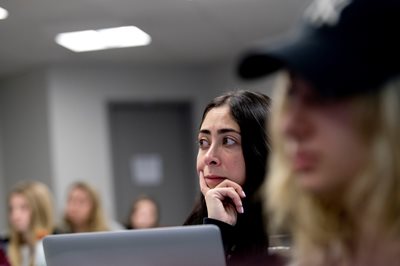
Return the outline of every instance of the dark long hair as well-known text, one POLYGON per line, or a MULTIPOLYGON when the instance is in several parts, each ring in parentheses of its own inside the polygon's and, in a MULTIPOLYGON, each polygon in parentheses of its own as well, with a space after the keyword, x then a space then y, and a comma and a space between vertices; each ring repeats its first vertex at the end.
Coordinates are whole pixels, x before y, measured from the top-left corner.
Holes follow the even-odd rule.
MULTIPOLYGON (((233 118, 240 128, 242 143, 242 148, 246 170, 246 179, 243 188, 247 196, 243 201, 245 213, 238 216, 238 220, 235 228, 238 235, 238 243, 245 245, 268 245, 268 238, 263 219, 261 200, 258 195, 258 191, 262 184, 267 170, 267 161, 270 149, 270 141, 266 131, 267 120, 270 112, 270 98, 261 93, 244 90, 238 90, 229 92, 215 98, 208 104, 204 110, 200 125, 200 128, 207 114, 211 109, 225 105, 229 106, 231 114, 233 118)), ((208 216, 204 196, 200 193, 199 197, 191 213, 184 223, 185 225, 202 224, 204 218, 208 216)))

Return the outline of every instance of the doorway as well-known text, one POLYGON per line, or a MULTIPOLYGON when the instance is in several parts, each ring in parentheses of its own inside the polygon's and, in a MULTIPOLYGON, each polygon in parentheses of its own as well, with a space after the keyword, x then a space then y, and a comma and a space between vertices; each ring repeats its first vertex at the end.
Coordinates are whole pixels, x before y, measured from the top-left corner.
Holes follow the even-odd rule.
POLYGON ((117 220, 126 224, 130 210, 132 201, 140 195, 147 195, 156 199, 160 206, 160 226, 166 226, 181 225, 193 207, 197 185, 197 180, 195 168, 195 144, 196 137, 192 129, 192 115, 190 103, 186 102, 166 103, 109 103, 109 112, 114 188, 117 220))

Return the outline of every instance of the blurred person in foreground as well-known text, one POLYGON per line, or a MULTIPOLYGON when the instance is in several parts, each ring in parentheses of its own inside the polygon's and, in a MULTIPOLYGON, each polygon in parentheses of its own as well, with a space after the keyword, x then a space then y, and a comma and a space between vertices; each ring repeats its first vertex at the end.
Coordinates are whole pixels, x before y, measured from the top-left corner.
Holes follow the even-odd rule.
POLYGON ((251 51, 240 60, 239 75, 246 79, 261 77, 279 69, 283 69, 275 91, 270 128, 272 143, 272 153, 270 159, 270 169, 264 194, 267 208, 275 228, 289 228, 294 242, 291 265, 310 266, 339 266, 358 265, 362 266, 399 265, 400 261, 400 64, 400 42, 398 36, 400 21, 400 0, 343 0, 339 1, 316 1, 306 10, 305 20, 297 34, 274 47, 270 46, 251 51))

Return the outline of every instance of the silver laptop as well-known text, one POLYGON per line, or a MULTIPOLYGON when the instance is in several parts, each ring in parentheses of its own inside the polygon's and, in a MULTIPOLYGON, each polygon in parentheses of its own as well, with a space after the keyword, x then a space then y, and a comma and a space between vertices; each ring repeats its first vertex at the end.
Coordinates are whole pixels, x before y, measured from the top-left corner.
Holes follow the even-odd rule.
POLYGON ((221 236, 219 228, 213 225, 194 225, 192 226, 179 226, 119 231, 107 232, 67 234, 51 235, 44 238, 43 243, 47 266, 151 266, 226 266, 225 258, 221 236))

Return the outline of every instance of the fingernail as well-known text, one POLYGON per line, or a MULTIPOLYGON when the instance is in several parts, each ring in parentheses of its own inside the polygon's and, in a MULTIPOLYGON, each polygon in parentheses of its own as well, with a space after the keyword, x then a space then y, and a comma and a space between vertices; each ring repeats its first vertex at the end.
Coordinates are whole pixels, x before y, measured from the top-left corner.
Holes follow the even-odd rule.
POLYGON ((244 191, 242 191, 242 196, 245 197, 246 197, 246 195, 244 191))
POLYGON ((244 213, 244 208, 242 207, 239 208, 239 213, 244 213))

